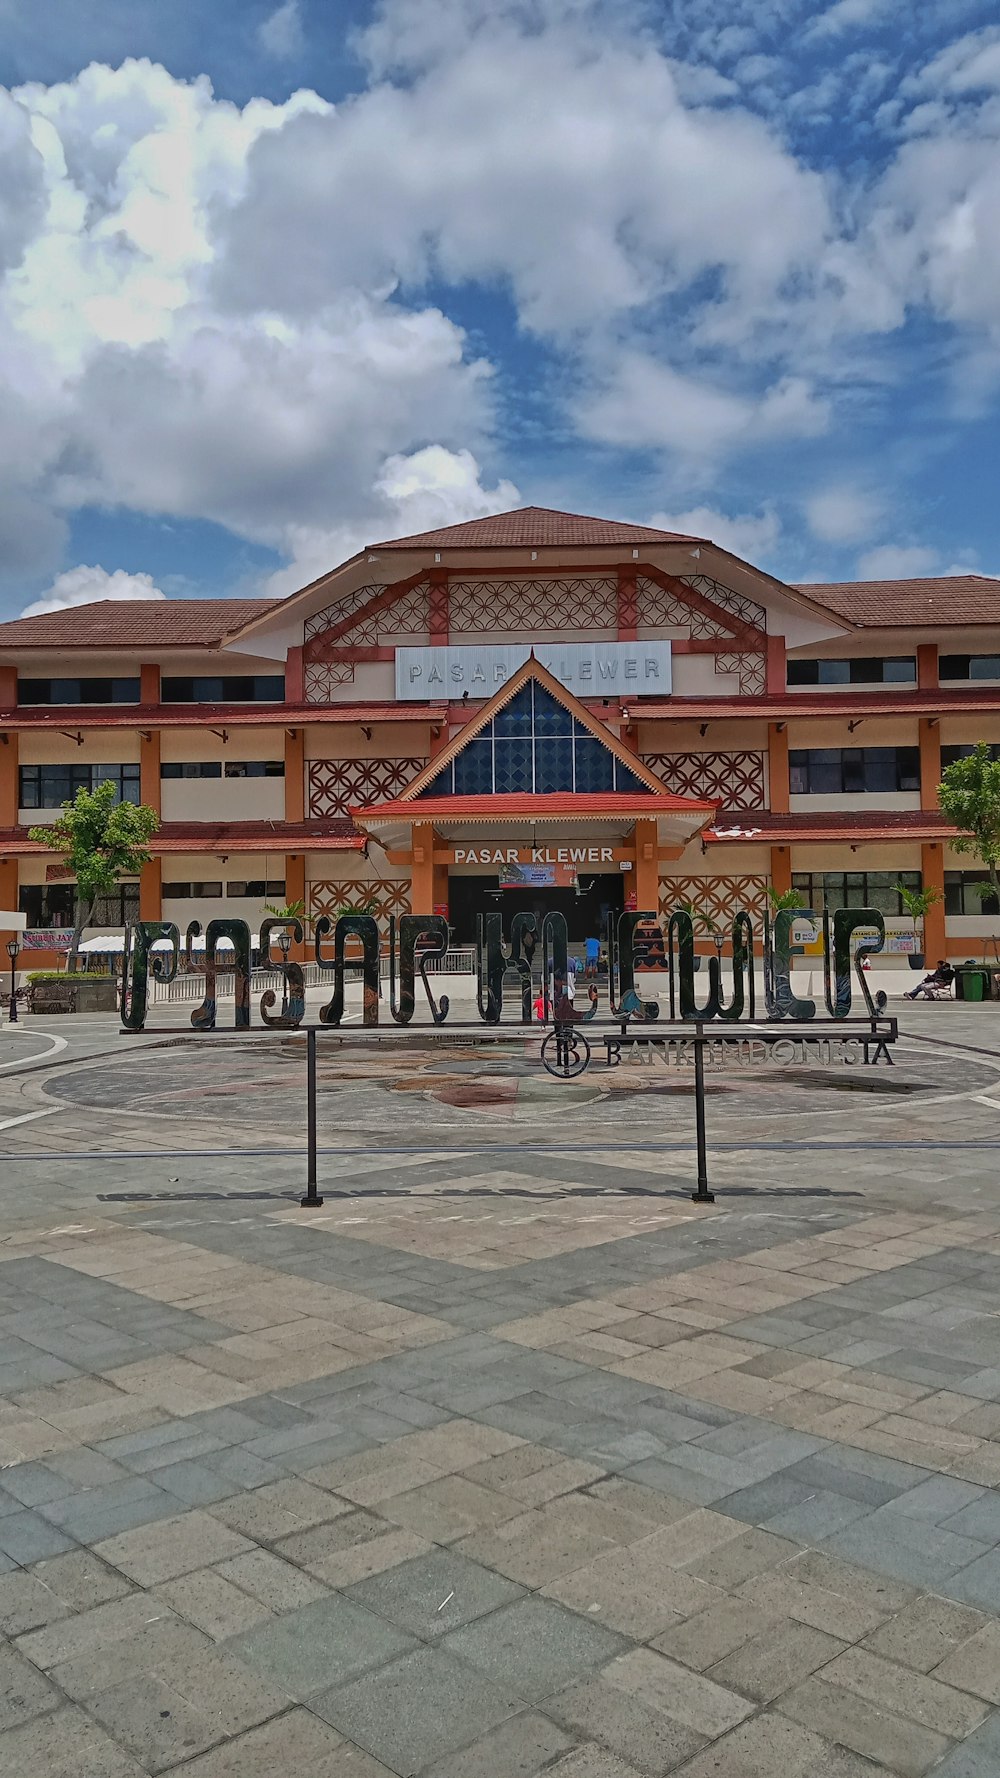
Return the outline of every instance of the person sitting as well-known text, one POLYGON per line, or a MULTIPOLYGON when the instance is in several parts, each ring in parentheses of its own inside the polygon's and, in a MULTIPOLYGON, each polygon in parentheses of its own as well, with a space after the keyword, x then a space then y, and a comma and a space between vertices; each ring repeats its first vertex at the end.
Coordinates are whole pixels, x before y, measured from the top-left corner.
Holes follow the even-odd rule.
POLYGON ((947 960, 940 960, 933 972, 929 974, 912 990, 906 993, 904 997, 913 1000, 921 996, 932 999, 939 990, 951 989, 955 973, 953 968, 947 960))

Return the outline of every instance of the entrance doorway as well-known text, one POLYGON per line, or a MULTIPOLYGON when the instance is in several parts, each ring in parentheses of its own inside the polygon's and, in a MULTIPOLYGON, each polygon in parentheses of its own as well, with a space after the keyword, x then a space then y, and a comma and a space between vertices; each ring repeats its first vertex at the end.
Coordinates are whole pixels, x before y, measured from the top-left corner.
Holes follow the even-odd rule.
POLYGON ((449 919, 457 944, 475 944, 478 913, 498 912, 502 913, 505 940, 514 915, 520 912, 535 913, 539 928, 546 912, 559 911, 565 915, 570 943, 580 947, 588 937, 597 936, 603 941, 606 934, 608 911, 616 915, 623 909, 628 873, 589 874, 583 871, 579 888, 531 887, 500 889, 498 876, 461 876, 451 873, 449 879, 449 919))

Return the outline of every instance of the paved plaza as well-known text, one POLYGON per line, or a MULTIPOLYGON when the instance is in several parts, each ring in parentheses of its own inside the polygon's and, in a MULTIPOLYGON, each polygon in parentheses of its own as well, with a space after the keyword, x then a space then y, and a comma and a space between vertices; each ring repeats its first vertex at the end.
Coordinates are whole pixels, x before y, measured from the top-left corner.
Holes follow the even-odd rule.
POLYGON ((305 1211, 303 1039, 189 1041, 179 1007, 160 1034, 121 1038, 110 1019, 34 1019, 0 1033, 0 1666, 1 1778, 277 1778, 534 1778, 876 1778, 996 1778, 1000 1766, 1000 1028, 993 1007, 906 1006, 896 1068, 748 1066, 709 1077, 710 1205, 694 1206, 693 1102, 689 1074, 636 1063, 561 1085, 541 1075, 533 1042, 349 1050, 320 1037, 320 1209, 305 1211))

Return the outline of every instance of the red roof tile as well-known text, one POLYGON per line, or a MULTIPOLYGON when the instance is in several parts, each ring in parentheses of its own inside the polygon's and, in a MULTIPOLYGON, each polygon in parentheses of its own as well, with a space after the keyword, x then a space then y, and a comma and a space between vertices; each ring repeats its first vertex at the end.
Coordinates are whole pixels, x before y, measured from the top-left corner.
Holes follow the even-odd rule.
POLYGON ((686 798, 665 791, 661 794, 613 793, 583 795, 572 793, 421 797, 414 801, 401 800, 351 810, 352 817, 369 825, 403 818, 417 822, 444 820, 496 821, 562 819, 567 816, 582 820, 614 817, 649 818, 672 813, 713 813, 717 802, 686 798))
POLYGON ((1000 578, 971 574, 927 578, 839 583, 802 584, 799 590, 837 615, 863 627, 1000 624, 1000 578))
POLYGON ((0 647, 48 648, 97 648, 207 646, 218 644, 227 633, 266 614, 279 600, 226 598, 220 599, 105 600, 0 624, 0 647))
MULTIPOLYGON (((349 820, 322 820, 293 823, 259 820, 230 822, 163 822, 150 843, 150 851, 155 855, 168 855, 172 853, 242 853, 322 851, 358 851, 365 845, 365 838, 349 820)), ((0 830, 0 856, 20 856, 45 853, 48 849, 30 840, 27 826, 0 830)))
POLYGON ((133 728, 179 729, 217 726, 236 727, 268 726, 279 728, 309 724, 366 724, 407 722, 440 725, 448 720, 446 705, 386 702, 322 705, 290 705, 276 702, 237 706, 193 704, 175 705, 57 706, 19 707, 15 710, 0 711, 0 729, 24 731, 80 729, 133 728))
POLYGON ((772 844, 830 840, 865 841, 908 838, 944 841, 954 835, 955 830, 938 810, 802 811, 785 814, 764 810, 721 810, 703 836, 708 841, 718 843, 751 843, 772 844))
POLYGON ((886 691, 841 692, 833 687, 830 691, 763 695, 751 697, 675 697, 668 701, 628 699, 628 707, 633 722, 692 720, 699 722, 742 715, 781 721, 797 717, 831 716, 928 715, 975 713, 1000 709, 1000 686, 973 691, 957 690, 920 690, 915 686, 886 691))
POLYGON ((706 541, 650 527, 602 519, 538 507, 528 507, 421 533, 387 540, 367 547, 374 549, 485 548, 524 547, 596 546, 612 547, 626 545, 706 541))

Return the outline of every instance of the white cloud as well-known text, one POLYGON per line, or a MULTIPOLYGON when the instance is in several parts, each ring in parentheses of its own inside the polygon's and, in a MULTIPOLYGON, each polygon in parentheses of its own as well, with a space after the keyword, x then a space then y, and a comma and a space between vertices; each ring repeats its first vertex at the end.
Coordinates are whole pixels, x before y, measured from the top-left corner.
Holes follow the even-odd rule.
POLYGON ((720 547, 758 566, 764 566, 777 549, 781 535, 781 524, 774 509, 766 508, 760 513, 729 514, 705 505, 678 512, 659 511, 647 521, 652 526, 690 536, 709 539, 720 547))
POLYGON ((806 35, 814 37, 834 37, 849 31, 880 23, 887 9, 888 0, 836 0, 835 4, 830 7, 815 20, 806 35))
POLYGON ((643 352, 624 350, 579 400, 576 413, 581 430, 602 442, 632 448, 648 448, 679 453, 696 463, 711 463, 739 445, 791 437, 811 437, 823 432, 829 421, 828 407, 803 378, 782 378, 755 397, 677 371, 643 352))
POLYGON ((82 565, 59 574, 45 593, 24 608, 20 615, 26 617, 40 615, 103 600, 162 600, 166 596, 154 583, 151 576, 145 573, 130 573, 120 569, 109 573, 103 567, 82 565))
MULTIPOLYGON (((858 573, 860 578, 870 580, 887 580, 924 577, 940 573, 940 554, 934 549, 927 546, 886 544, 875 547, 858 560, 858 573)), ((952 572, 968 572, 969 570, 953 569, 952 572)))
POLYGON ((259 25, 256 33, 258 43, 266 54, 280 60, 291 59, 301 54, 305 46, 300 0, 285 0, 259 25))
POLYGON ((845 485, 826 488, 811 496, 805 503, 806 518, 813 535, 826 543, 859 543, 870 535, 878 523, 884 509, 884 502, 880 494, 845 485))

